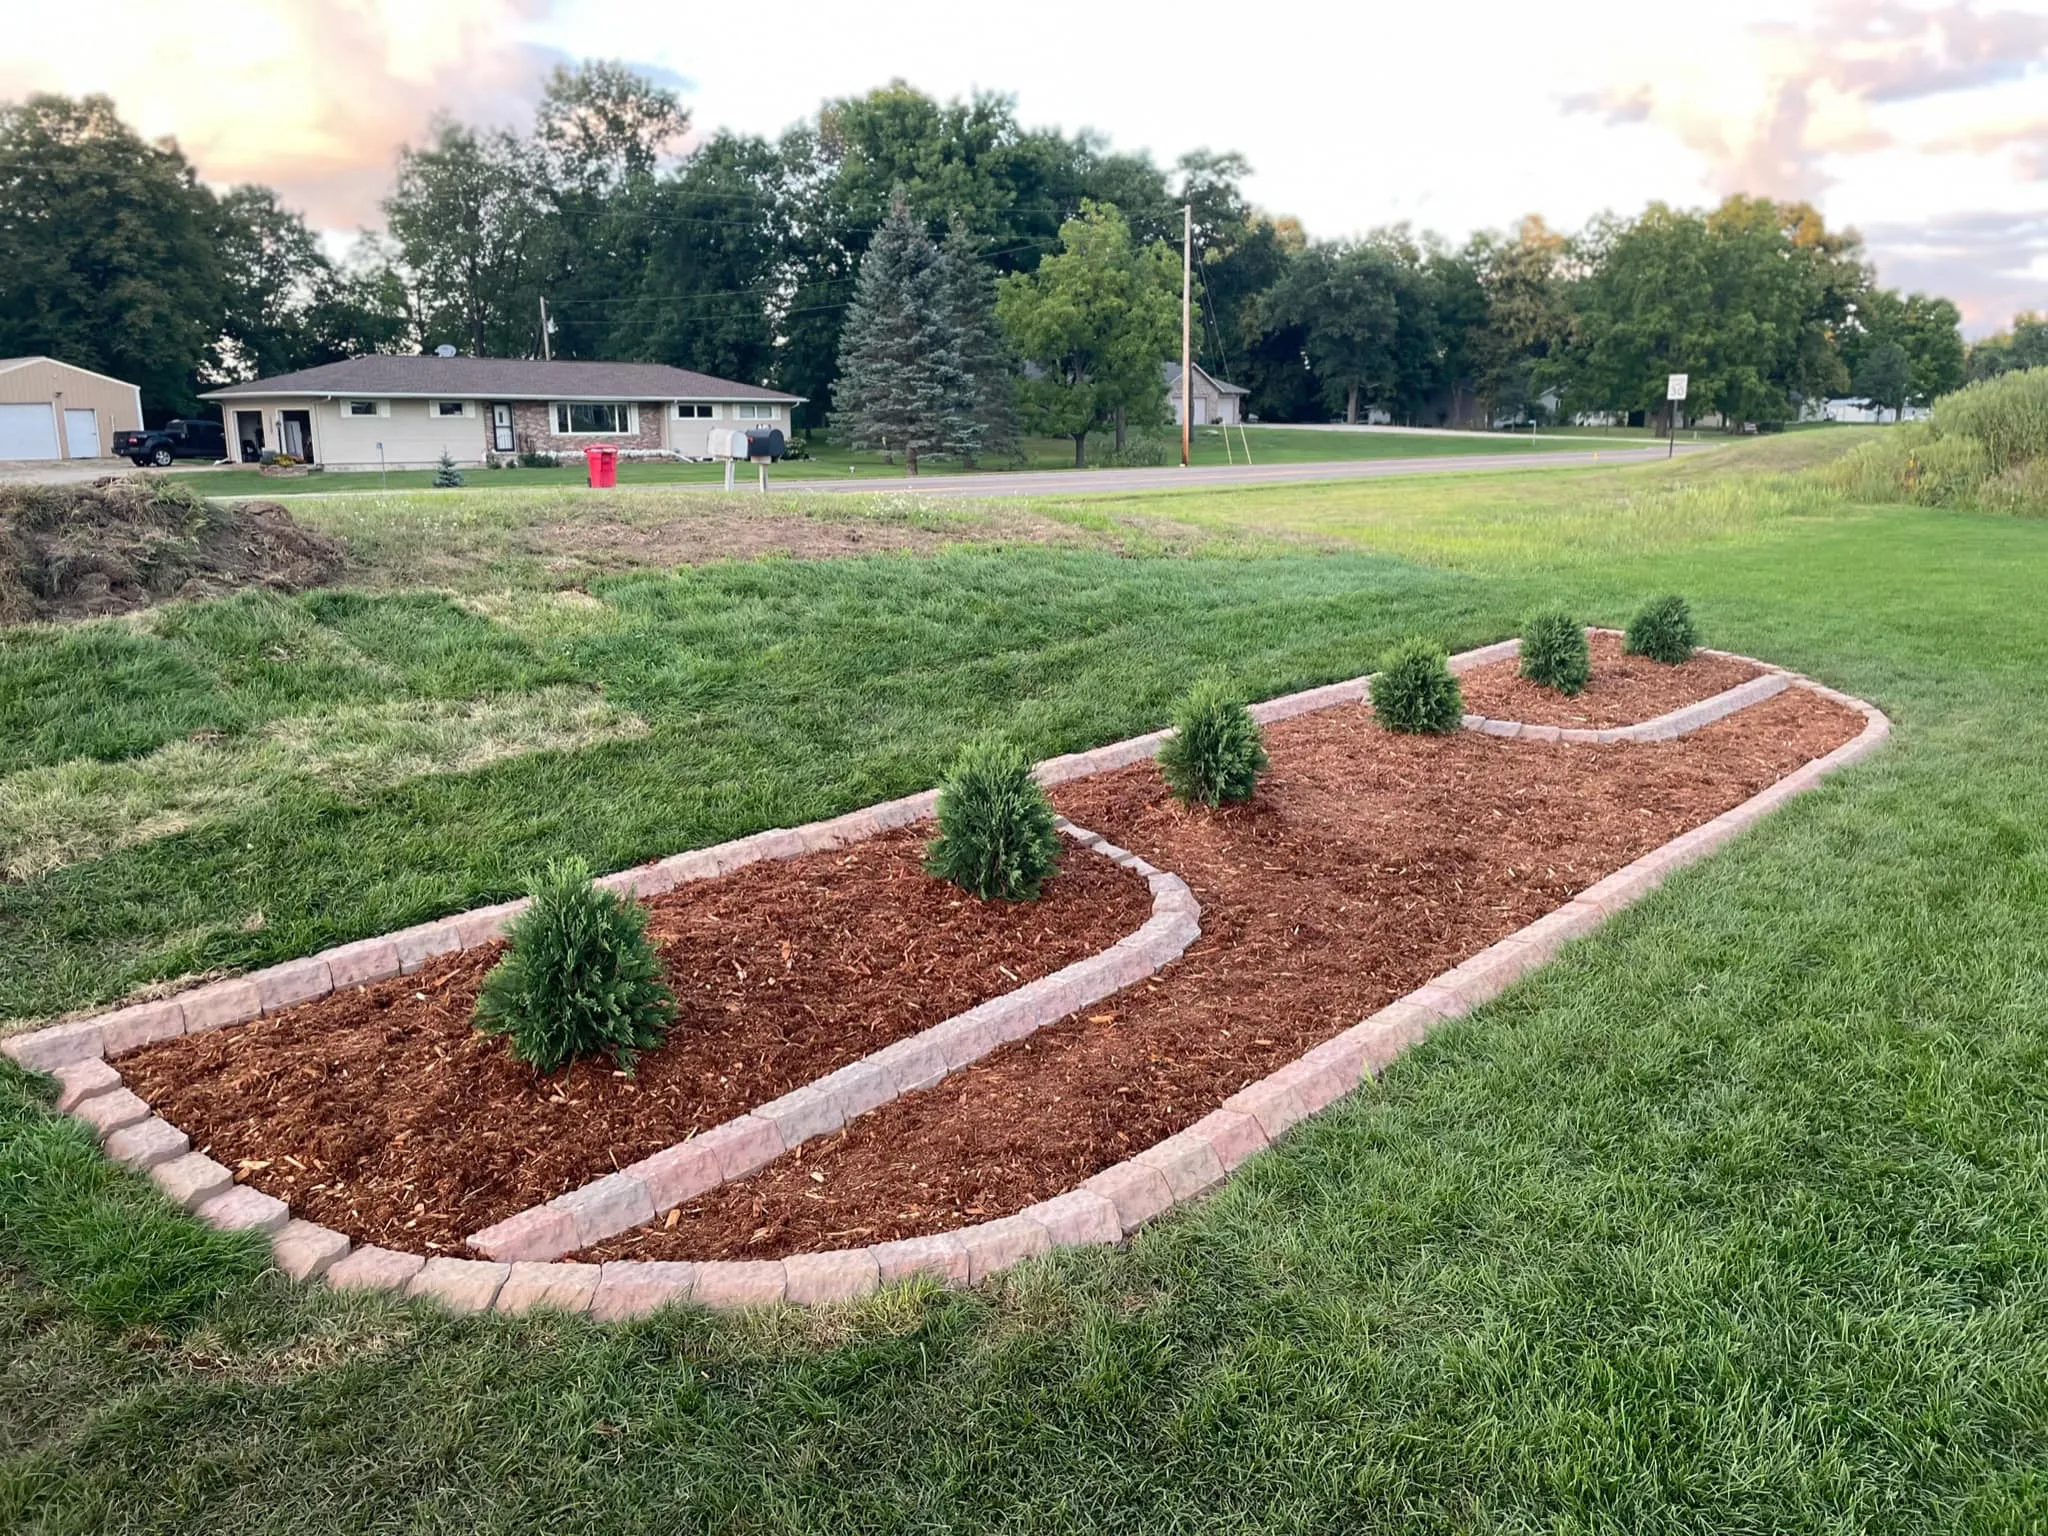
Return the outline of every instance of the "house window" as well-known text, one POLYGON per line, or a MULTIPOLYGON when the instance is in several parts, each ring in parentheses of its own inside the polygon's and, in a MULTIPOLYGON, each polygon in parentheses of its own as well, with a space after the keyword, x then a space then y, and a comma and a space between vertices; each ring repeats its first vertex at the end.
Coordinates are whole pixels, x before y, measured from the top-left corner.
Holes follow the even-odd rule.
POLYGON ((712 404, 696 403, 678 403, 676 407, 677 419, 708 419, 713 417, 716 409, 712 404))
POLYGON ((598 402, 557 402, 553 407, 555 431, 559 435, 618 435, 632 433, 635 429, 634 407, 628 403, 598 402))
POLYGON ((458 418, 467 416, 469 412, 465 403, 460 401, 438 401, 431 404, 432 415, 441 418, 458 418))
POLYGON ((375 417, 383 414, 378 401, 372 400, 347 400, 342 403, 342 413, 349 417, 375 417))
POLYGON ((776 408, 772 405, 739 405, 734 408, 735 419, 744 420, 776 420, 776 408))

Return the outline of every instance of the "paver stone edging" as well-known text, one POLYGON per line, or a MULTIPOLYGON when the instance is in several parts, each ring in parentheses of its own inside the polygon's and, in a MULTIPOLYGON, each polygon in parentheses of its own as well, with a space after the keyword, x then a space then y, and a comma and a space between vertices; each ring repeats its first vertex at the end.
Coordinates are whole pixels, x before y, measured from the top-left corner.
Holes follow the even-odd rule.
POLYGON ((468 1246, 494 1260, 529 1261, 552 1259, 641 1225, 663 1210, 757 1171, 789 1151, 911 1091, 929 1086, 1008 1042, 1024 1037, 1149 976, 1178 958, 1199 934, 1199 905, 1183 881, 1089 831, 1060 819, 1059 828, 1067 839, 1147 878, 1153 897, 1152 913, 1138 929, 1112 946, 890 1045, 698 1135, 470 1235, 468 1246))
MULTIPOLYGON (((1462 728, 1498 737, 1575 744, 1607 745, 1622 742, 1653 742, 1673 740, 1783 692, 1793 682, 1793 675, 1784 669, 1732 653, 1700 648, 1700 653, 1758 667, 1763 674, 1703 700, 1632 725, 1594 729, 1536 724, 1465 714, 1462 728)), ((1474 651, 1451 659, 1451 671, 1464 672, 1490 661, 1504 660, 1519 655, 1520 639, 1516 638, 1485 649, 1492 655, 1474 651)), ((1621 632, 1588 627, 1588 636, 1621 632)))
MULTIPOLYGON (((335 990, 406 973, 434 956, 497 939, 524 901, 474 910, 188 992, 0 1040, 0 1054, 57 1078, 59 1107, 81 1119, 176 1202, 216 1226, 265 1230, 286 1273, 339 1286, 435 1296, 456 1309, 518 1311, 544 1305, 620 1321, 686 1298, 713 1307, 844 1300, 921 1275, 949 1285, 969 1285, 1053 1247, 1113 1244, 1175 1206, 1198 1198, 1291 1127, 1354 1089, 1443 1021, 1464 1015, 1658 885, 1834 772, 1871 754, 1890 736, 1890 720, 1871 704, 1749 657, 1766 675, 1612 739, 1664 741, 1795 685, 1861 713, 1866 725, 1856 738, 1591 886, 1575 898, 1233 1095, 1195 1125, 1087 1179, 1074 1190, 1005 1218, 926 1237, 750 1264, 617 1261, 597 1265, 537 1262, 504 1249, 492 1261, 426 1257, 379 1248, 291 1216, 283 1202, 234 1181, 228 1168, 181 1147, 177 1130, 156 1118, 104 1059, 156 1040, 244 1021, 335 990)), ((933 815, 937 791, 927 791, 798 829, 777 829, 602 877, 605 887, 645 896, 760 861, 846 845, 933 815)), ((746 1116, 634 1165, 653 1174, 630 1190, 601 1179, 589 1204, 622 1214, 673 1203, 695 1178, 718 1182, 759 1165, 778 1124, 746 1116)), ((941 1075, 1008 1038, 980 1023, 932 1046, 926 1037, 973 1017, 975 1010, 892 1047, 919 1046, 887 1064, 892 1097, 941 1075)), ((1176 958, 1198 931, 1199 908, 1183 882, 1065 823, 1063 831, 1146 874, 1154 892, 1153 943, 1176 958)), ((1041 762, 1036 776, 1050 786, 1155 756, 1169 731, 1041 762)), ((1365 699, 1369 677, 1303 691, 1251 706, 1262 724, 1365 699)), ((868 1067, 889 1050, 788 1096, 816 1111, 819 1090, 845 1108, 885 1086, 868 1067)), ((1515 656, 1520 642, 1511 639, 1450 658, 1454 672, 1515 656)), ((567 1246, 577 1246, 578 1207, 541 1206, 567 1246)), ((1110 961, 1137 934, 1074 968, 1110 961)), ((1049 1008, 1065 971, 1040 980, 1049 1008)))

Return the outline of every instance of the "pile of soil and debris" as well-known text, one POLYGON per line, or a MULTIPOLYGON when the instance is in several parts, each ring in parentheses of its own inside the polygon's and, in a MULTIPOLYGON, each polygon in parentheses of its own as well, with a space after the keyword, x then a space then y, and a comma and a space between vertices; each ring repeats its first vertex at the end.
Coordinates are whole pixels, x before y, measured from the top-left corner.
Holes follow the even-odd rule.
POLYGON ((345 547, 333 538, 302 528, 278 502, 213 503, 180 483, 149 476, 107 476, 86 485, 0 485, 0 624, 76 619, 120 613, 171 600, 220 596, 251 586, 293 593, 336 580, 345 568, 345 547))

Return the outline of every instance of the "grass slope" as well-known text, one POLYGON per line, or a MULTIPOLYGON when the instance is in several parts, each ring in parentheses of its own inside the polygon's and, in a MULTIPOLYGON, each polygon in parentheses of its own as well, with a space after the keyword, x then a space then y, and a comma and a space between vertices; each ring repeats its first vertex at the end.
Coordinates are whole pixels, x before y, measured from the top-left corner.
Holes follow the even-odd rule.
MULTIPOLYGON (((2048 730, 2033 712, 2048 623, 2031 594, 2048 527, 1985 517, 1802 506, 1616 547, 1583 518, 1582 483, 1552 506, 1557 539, 1479 562, 1454 525, 1499 514, 1469 501, 1431 522, 1357 510, 1357 556, 1176 560, 1048 550, 626 577, 603 591, 620 624, 574 641, 484 630, 421 597, 352 611, 278 610, 339 638, 303 676, 216 642, 121 654, 90 728, 39 718, 30 755, 96 736, 150 750, 153 690, 176 722, 232 705, 245 723, 383 675, 431 692, 433 636, 513 687, 603 672, 607 696, 654 723, 649 739, 495 764, 477 775, 257 817, 230 833, 115 854, 91 867, 114 884, 8 888, 7 987, 16 1007, 91 995, 167 934, 260 898, 294 914, 278 950, 500 889, 494 870, 556 846, 600 857, 824 811, 923 781, 959 733, 1009 717, 1038 751, 1135 729, 1213 656, 1262 692, 1352 670, 1382 638, 1421 626, 1462 642, 1508 632, 1537 599, 1611 619, 1644 591, 1686 590, 1711 640, 1779 658, 1879 701, 1898 723, 1886 753, 1795 804, 1474 1017, 1449 1028, 1203 1205, 1117 1252, 1061 1256, 971 1296, 890 1295, 842 1312, 714 1319, 685 1311, 619 1330, 562 1319, 458 1320, 382 1300, 296 1292, 110 1172, 12 1076, 0 1076, 1 1528, 30 1530, 925 1531, 2038 1531, 2048 1515, 2048 730)), ((1274 509, 1221 499, 1202 516, 1265 519, 1274 509)))

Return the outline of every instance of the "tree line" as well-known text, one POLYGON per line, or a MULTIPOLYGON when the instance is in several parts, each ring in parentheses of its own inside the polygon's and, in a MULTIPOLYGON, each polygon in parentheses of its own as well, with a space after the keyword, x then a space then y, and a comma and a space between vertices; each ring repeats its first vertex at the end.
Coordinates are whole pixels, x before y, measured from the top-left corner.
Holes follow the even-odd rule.
MULTIPOLYGON (((1177 357, 1181 207, 1193 207, 1198 360, 1249 391, 1249 410, 1266 420, 1385 417, 1421 425, 1484 425, 1556 411, 1658 419, 1668 372, 1689 373, 1691 419, 1785 420, 1802 400, 1852 392, 1902 407, 2040 351, 2043 328, 2033 317, 1966 352, 1953 303, 1882 287, 1854 232, 1830 229, 1810 205, 1736 196, 1709 210, 1651 207, 1565 234, 1536 218, 1456 244, 1402 225, 1326 241, 1248 201, 1243 157, 1198 149, 1165 168, 1085 134, 1025 127, 1000 95, 941 102, 899 83, 839 101, 775 139, 719 131, 689 145, 690 115, 674 94, 613 63, 557 69, 525 131, 442 122, 400 154, 383 226, 336 263, 301 217, 264 186, 209 190, 172 142, 145 143, 102 97, 36 96, 0 107, 0 355, 44 352, 139 383, 152 410, 186 409, 208 385, 385 349, 538 356, 544 342, 556 357, 660 361, 804 394, 806 427, 833 419, 845 371, 870 367, 851 339, 888 329, 861 300, 870 250, 962 334, 900 377, 877 359, 866 376, 917 387, 952 423, 928 439, 947 452, 1001 456, 1023 430, 1076 438, 1154 425, 1165 407, 1160 362, 1177 357)), ((888 436, 873 410, 836 424, 865 439, 888 436)))

